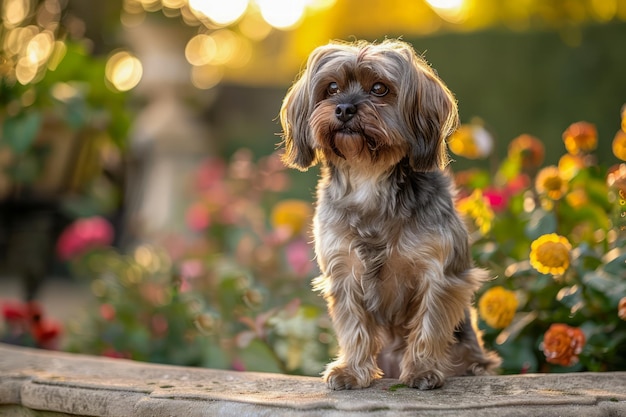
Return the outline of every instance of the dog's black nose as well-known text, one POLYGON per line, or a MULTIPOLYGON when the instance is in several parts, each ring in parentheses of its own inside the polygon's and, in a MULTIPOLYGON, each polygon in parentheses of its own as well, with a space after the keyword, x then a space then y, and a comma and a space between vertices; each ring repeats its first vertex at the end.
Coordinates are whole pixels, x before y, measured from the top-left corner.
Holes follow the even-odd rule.
POLYGON ((356 113, 357 109, 355 105, 350 103, 344 103, 336 105, 335 114, 338 119, 343 122, 349 121, 356 113))

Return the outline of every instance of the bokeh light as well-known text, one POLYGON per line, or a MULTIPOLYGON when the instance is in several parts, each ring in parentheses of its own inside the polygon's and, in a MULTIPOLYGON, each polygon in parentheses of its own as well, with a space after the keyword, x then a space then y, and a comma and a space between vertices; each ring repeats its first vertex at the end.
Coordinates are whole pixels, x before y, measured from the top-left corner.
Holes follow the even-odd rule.
POLYGON ((467 15, 466 0, 426 0, 427 2, 440 17, 445 20, 452 23, 461 23, 466 19, 467 15))
POLYGON ((143 74, 143 68, 141 63, 138 58, 137 58, 126 51, 121 51, 113 54, 107 61, 105 69, 106 80, 118 91, 127 91, 135 87, 139 82, 143 74))
POLYGON ((230 0, 226 1, 222 0, 189 0, 189 5, 193 10, 202 14, 218 25, 228 25, 238 20, 245 12, 248 6, 248 0, 230 0))
POLYGON ((288 29, 294 27, 301 20, 304 15, 305 9, 307 4, 306 0, 256 0, 264 19, 272 26, 281 29, 288 29))

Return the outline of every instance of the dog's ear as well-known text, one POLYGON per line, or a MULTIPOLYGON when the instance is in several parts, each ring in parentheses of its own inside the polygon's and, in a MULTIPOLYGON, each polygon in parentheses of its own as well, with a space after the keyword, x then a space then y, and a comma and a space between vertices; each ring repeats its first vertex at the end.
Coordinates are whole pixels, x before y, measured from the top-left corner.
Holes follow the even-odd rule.
POLYGON ((401 110, 414 139, 410 144, 411 148, 409 157, 412 168, 417 171, 427 171, 444 168, 449 163, 446 140, 457 128, 459 124, 459 119, 456 99, 436 73, 424 59, 417 55, 410 45, 406 44, 399 51, 410 61, 411 71, 407 71, 403 80, 401 90, 406 95, 400 101, 401 110))
POLYGON ((280 113, 280 120, 283 131, 282 135, 284 150, 282 157, 283 162, 290 167, 305 171, 310 167, 318 162, 317 153, 313 147, 309 120, 315 104, 313 94, 312 79, 320 57, 323 53, 322 46, 311 53, 305 68, 288 91, 283 101, 280 113))

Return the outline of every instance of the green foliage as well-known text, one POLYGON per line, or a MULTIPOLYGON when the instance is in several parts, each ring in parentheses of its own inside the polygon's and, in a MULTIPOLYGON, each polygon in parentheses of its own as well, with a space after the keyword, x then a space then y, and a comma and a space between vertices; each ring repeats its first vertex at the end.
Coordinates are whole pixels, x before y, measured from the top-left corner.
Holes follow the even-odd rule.
POLYGON ((185 216, 193 238, 178 237, 171 243, 164 241, 161 246, 141 245, 126 255, 110 249, 96 249, 75 258, 71 264, 74 274, 90 281, 96 302, 90 310, 69 325, 69 350, 146 361, 227 369, 317 375, 331 356, 334 346, 323 302, 306 284, 315 270, 311 250, 304 237, 310 217, 311 203, 292 200, 273 205, 282 189, 275 186, 283 181, 284 169, 276 154, 253 163, 248 152, 239 151, 229 166, 219 159, 210 159, 200 166, 191 186, 194 198, 185 216), (270 212, 263 207, 273 207, 270 212))

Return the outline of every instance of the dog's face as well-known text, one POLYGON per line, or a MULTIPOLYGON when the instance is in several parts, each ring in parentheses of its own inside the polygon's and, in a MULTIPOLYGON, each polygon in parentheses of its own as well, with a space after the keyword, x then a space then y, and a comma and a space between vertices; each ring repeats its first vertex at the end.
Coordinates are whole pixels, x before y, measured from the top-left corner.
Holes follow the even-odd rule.
POLYGON ((405 42, 388 40, 378 44, 360 42, 352 44, 334 43, 317 48, 309 57, 306 68, 285 97, 280 113, 285 151, 283 159, 287 165, 302 170, 323 161, 335 164, 365 164, 387 167, 407 157, 415 171, 426 171, 442 168, 447 162, 446 138, 457 128, 458 118, 456 102, 452 94, 427 63, 415 53, 412 47, 405 42))

